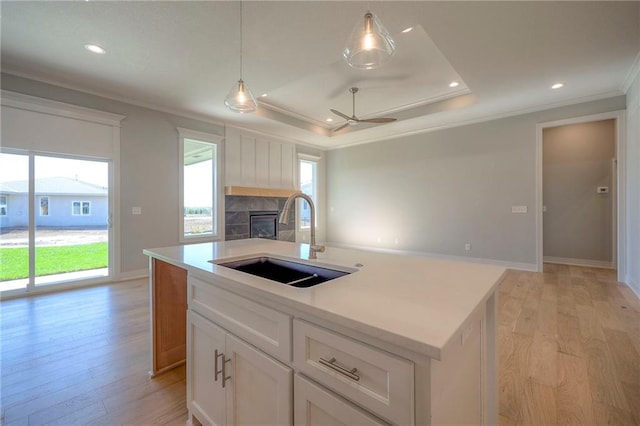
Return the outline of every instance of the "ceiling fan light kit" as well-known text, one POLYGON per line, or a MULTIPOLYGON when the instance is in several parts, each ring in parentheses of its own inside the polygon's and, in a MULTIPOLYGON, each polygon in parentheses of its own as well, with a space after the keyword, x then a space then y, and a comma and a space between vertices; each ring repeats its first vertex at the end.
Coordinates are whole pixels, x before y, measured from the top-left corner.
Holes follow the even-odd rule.
POLYGON ((364 14, 364 19, 357 23, 348 40, 345 48, 343 52, 343 56, 346 62, 353 68, 366 70, 377 68, 389 59, 395 53, 395 42, 377 16, 369 11, 364 14))
POLYGON ((239 113, 247 113, 254 112, 257 108, 257 103, 254 96, 242 79, 243 64, 242 57, 243 37, 242 14, 242 2, 240 2, 240 78, 237 83, 233 86, 225 99, 224 103, 231 111, 239 113))

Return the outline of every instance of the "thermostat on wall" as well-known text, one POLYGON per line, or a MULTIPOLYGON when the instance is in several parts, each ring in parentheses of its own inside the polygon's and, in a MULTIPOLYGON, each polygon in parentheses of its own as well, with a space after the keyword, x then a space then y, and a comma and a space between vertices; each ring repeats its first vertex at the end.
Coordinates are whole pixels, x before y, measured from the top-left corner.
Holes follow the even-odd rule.
POLYGON ((605 186, 600 186, 598 187, 597 188, 597 193, 601 193, 601 194, 605 193, 609 193, 609 187, 605 186))

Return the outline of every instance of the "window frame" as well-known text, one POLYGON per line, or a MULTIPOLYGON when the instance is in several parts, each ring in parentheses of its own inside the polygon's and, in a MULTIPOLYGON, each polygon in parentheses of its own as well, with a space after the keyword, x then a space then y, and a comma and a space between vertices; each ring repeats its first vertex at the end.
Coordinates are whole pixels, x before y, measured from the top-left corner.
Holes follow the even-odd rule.
POLYGON ((178 127, 178 213, 179 243, 195 243, 217 241, 225 239, 223 231, 224 227, 224 193, 223 189, 224 165, 224 140, 223 136, 216 135, 192 130, 178 127), (215 147, 215 162, 211 162, 214 168, 213 172, 212 195, 212 209, 213 219, 212 233, 208 234, 192 236, 186 236, 184 231, 184 150, 185 138, 199 142, 211 144, 215 147))
POLYGON ((48 217, 49 215, 50 201, 50 197, 48 196, 40 196, 39 199, 39 206, 38 210, 40 218, 41 217, 48 217), (42 207, 43 207, 42 203, 45 198, 47 201, 47 212, 48 213, 44 214, 43 213, 42 207))
POLYGON ((0 217, 4 217, 8 216, 8 196, 6 195, 0 195, 0 200, 4 199, 4 202, 0 202, 0 217), (1 212, 5 211, 4 212, 4 213, 1 212))
POLYGON ((72 209, 71 210, 72 216, 91 216, 91 201, 85 200, 73 200, 71 204, 72 209), (79 206, 79 213, 76 214, 74 209, 76 202, 79 206), (84 207, 85 203, 88 207, 89 211, 85 215, 84 211, 84 207))

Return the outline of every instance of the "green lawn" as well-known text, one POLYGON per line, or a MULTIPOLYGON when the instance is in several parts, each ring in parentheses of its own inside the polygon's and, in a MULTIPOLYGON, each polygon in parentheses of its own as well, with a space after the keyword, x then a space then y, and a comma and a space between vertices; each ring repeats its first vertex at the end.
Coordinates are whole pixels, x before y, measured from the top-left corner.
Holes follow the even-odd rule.
MULTIPOLYGON (((69 246, 54 246, 36 247, 36 276, 42 276, 77 271, 104 268, 108 266, 108 251, 107 242, 69 246)), ((0 248, 0 281, 4 281, 28 277, 28 248, 0 248)))

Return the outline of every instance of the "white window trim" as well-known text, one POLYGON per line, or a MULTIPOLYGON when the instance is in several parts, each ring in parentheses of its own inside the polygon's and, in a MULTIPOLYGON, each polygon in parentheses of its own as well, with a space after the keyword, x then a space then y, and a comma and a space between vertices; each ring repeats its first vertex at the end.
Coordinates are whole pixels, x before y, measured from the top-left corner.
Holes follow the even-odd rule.
POLYGON ((224 176, 224 138, 221 136, 193 130, 177 127, 179 137, 178 170, 179 170, 178 187, 179 191, 178 195, 179 243, 194 243, 224 240, 224 184, 223 180, 224 176), (215 181, 212 186, 213 190, 213 209, 216 214, 212 231, 212 234, 201 236, 184 236, 184 143, 184 139, 190 139, 198 141, 210 143, 216 145, 216 166, 215 181))
MULTIPOLYGON (((299 191, 301 190, 300 183, 300 162, 304 161, 315 163, 314 190, 315 197, 314 202, 316 209, 315 226, 318 227, 319 220, 319 205, 320 201, 319 194, 319 178, 320 170, 319 172, 321 157, 299 153, 297 161, 297 180, 296 185, 299 191)), ((302 227, 300 219, 301 215, 299 213, 296 217, 296 230, 298 233, 303 232, 310 232, 310 227, 302 227)), ((304 201, 299 199, 298 201, 298 211, 302 211, 304 201)))
POLYGON ((1 203, 0 201, 0 207, 4 207, 4 214, 0 213, 0 216, 8 216, 8 197, 4 195, 2 196, 0 196, 2 198, 4 198, 4 203, 1 203))
MULTIPOLYGON (((39 203, 38 207, 39 212, 39 216, 44 217, 45 217, 49 216, 50 198, 49 196, 40 196, 39 199, 39 203), (45 215, 42 214, 42 201, 43 199, 47 199, 47 214, 45 215)), ((73 210, 73 205, 72 208, 73 210)))
POLYGON ((83 200, 73 200, 71 204, 72 204, 72 216, 91 216, 91 201, 83 200), (80 212, 81 213, 75 214, 74 211, 74 205, 79 202, 80 212), (89 206, 89 213, 85 214, 83 212, 83 206, 86 202, 89 206))

